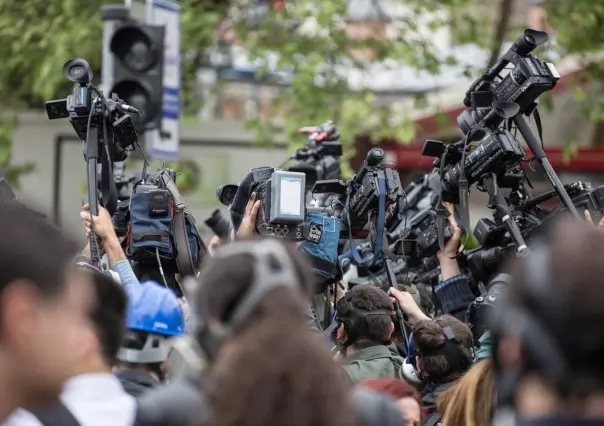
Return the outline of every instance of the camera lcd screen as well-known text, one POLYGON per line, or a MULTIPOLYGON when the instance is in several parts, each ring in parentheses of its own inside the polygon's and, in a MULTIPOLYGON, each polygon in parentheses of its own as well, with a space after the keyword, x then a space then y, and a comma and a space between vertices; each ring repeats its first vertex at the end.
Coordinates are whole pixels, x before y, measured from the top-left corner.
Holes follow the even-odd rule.
POLYGON ((284 177, 280 179, 280 191, 281 195, 279 208, 280 214, 287 215, 296 216, 300 215, 301 207, 301 193, 303 190, 301 179, 289 177, 284 177))

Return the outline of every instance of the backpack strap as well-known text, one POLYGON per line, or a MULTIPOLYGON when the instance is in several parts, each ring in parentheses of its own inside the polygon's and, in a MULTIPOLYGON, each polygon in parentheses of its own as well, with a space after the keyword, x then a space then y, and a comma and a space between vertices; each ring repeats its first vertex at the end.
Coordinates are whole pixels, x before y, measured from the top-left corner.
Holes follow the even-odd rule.
POLYGON ((424 424, 423 426, 435 426, 439 425, 441 420, 441 416, 440 413, 436 412, 433 414, 432 414, 424 424))
POLYGON ((175 210, 173 224, 173 231, 177 254, 176 261, 179 273, 182 277, 195 276, 195 267, 189 244, 187 232, 185 215, 186 205, 174 181, 165 170, 160 175, 163 183, 172 196, 174 201, 175 210))
POLYGON ((81 426, 80 424, 66 406, 61 401, 60 403, 50 408, 46 408, 29 411, 33 415, 45 426, 81 426))

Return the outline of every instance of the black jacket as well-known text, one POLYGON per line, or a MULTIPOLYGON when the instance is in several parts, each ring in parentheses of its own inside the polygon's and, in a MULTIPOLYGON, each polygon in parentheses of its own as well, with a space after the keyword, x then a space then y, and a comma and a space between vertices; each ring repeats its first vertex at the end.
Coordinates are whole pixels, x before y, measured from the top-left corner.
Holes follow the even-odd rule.
POLYGON ((138 397, 159 385, 159 382, 153 377, 147 373, 138 370, 122 369, 116 372, 115 374, 120 381, 125 391, 129 394, 135 397, 138 397))
POLYGON ((428 384, 422 392, 422 402, 424 406, 428 412, 428 416, 430 417, 437 412, 436 406, 436 402, 439 395, 445 390, 452 386, 456 382, 454 381, 448 383, 436 385, 432 385, 428 384))
POLYGON ((139 406, 138 416, 136 426, 179 426, 192 424, 192 419, 195 419, 195 424, 201 424, 207 412, 205 408, 201 390, 202 379, 197 376, 188 376, 165 385, 160 386, 146 393, 138 399, 139 406))
MULTIPOLYGON (((177 426, 190 425, 192 420, 201 425, 209 412, 202 395, 202 380, 198 377, 191 376, 179 380, 146 393, 139 401, 139 408, 136 426, 177 426)), ((358 417, 357 426, 404 426, 401 414, 395 403, 388 398, 372 391, 360 388, 355 388, 352 395, 353 401, 358 417)))

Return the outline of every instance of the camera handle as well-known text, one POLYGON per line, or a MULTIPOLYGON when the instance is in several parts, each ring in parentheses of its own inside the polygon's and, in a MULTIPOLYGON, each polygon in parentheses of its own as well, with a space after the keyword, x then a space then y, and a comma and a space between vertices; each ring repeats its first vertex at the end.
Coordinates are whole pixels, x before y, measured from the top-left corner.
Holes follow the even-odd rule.
MULTIPOLYGON (((99 212, 98 207, 99 196, 98 198, 97 172, 97 163, 99 156, 99 128, 95 125, 89 125, 84 149, 87 166, 87 182, 89 211, 92 216, 98 216, 99 212)), ((99 266, 101 258, 100 255, 100 249, 101 241, 94 231, 94 224, 92 224, 90 236, 90 243, 91 261, 94 266, 99 266)))
POLYGON ((543 149, 534 135, 526 119, 522 114, 518 114, 512 119, 526 142, 527 145, 535 157, 542 167, 547 177, 559 196, 564 205, 574 218, 581 219, 581 216, 578 212, 566 190, 550 163, 543 149))
MULTIPOLYGON (((398 286, 394 266, 394 262, 391 258, 392 253, 390 253, 388 249, 383 249, 382 251, 385 261, 385 268, 389 286, 398 290, 398 286)), ((404 319, 403 314, 399 302, 395 300, 394 304, 396 319, 398 325, 405 341, 405 345, 408 347, 409 343, 409 339, 407 331, 407 324, 404 319)), ((387 240, 385 246, 382 247, 388 247, 387 240)))
POLYGON ((501 218, 501 219, 511 236, 516 246, 516 250, 518 258, 527 258, 530 254, 530 249, 528 248, 516 223, 512 216, 511 211, 503 194, 497 183, 497 176, 493 173, 487 173, 482 179, 482 184, 489 196, 488 207, 495 210, 497 217, 501 218))

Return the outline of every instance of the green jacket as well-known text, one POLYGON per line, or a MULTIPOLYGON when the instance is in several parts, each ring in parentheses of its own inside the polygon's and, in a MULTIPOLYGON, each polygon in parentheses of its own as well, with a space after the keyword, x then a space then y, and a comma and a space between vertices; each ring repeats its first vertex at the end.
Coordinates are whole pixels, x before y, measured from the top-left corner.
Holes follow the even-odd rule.
POLYGON ((387 345, 378 345, 358 350, 341 360, 341 364, 351 380, 355 384, 359 383, 367 379, 385 377, 401 377, 401 370, 404 360, 399 354, 395 345, 385 346, 387 345))

